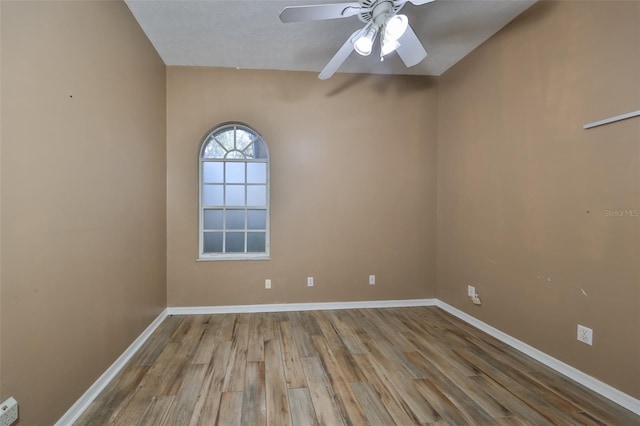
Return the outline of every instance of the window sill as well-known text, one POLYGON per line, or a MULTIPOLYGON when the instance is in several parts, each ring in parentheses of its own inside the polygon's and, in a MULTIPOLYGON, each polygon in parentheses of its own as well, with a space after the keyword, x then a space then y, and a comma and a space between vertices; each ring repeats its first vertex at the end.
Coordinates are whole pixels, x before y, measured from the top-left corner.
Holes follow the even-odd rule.
POLYGON ((254 255, 241 254, 237 255, 213 255, 211 256, 201 255, 195 260, 199 262, 216 261, 231 261, 264 260, 270 260, 269 254, 256 254, 254 255))

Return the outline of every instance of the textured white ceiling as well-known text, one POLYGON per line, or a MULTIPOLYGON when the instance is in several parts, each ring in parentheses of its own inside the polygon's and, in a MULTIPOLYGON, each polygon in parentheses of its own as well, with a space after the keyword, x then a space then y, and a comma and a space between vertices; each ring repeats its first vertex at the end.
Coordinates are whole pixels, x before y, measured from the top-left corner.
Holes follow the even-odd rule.
MULTIPOLYGON (((349 36, 364 25, 357 16, 331 20, 283 24, 278 16, 284 6, 341 2, 340 0, 310 1, 292 0, 286 1, 200 0, 124 0, 165 63, 169 65, 309 71, 320 72, 349 36)), ((375 50, 369 57, 362 57, 353 52, 337 72, 392 74, 440 75, 535 2, 535 0, 438 0, 422 6, 406 5, 402 10, 428 52, 428 57, 419 64, 407 69, 394 52, 381 63, 375 50)))

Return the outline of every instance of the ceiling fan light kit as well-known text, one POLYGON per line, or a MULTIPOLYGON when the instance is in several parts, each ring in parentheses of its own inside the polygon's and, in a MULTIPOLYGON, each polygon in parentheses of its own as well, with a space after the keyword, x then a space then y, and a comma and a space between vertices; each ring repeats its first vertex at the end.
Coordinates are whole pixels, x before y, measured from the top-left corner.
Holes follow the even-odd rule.
POLYGON ((353 51, 363 56, 367 56, 371 54, 376 37, 380 33, 380 57, 382 61, 384 56, 396 51, 407 67, 414 66, 423 60, 427 54, 419 39, 409 25, 407 16, 396 13, 408 2, 418 6, 435 0, 361 0, 359 2, 297 6, 285 7, 280 14, 281 22, 297 22, 340 18, 358 15, 359 19, 367 24, 360 30, 355 32, 338 51, 319 75, 319 79, 327 79, 331 77, 353 51))
POLYGON ((404 34, 408 26, 408 18, 404 15, 397 14, 399 15, 392 15, 387 18, 385 22, 385 27, 384 38, 389 40, 396 41, 404 34))
POLYGON ((362 31, 359 36, 357 36, 353 42, 354 50, 359 54, 363 56, 367 56, 371 53, 376 36, 378 32, 377 27, 372 26, 367 29, 362 31))
POLYGON ((395 40, 391 40, 383 39, 382 41, 380 55, 381 53, 381 60, 383 60, 385 56, 392 52, 396 50, 401 45, 395 40))

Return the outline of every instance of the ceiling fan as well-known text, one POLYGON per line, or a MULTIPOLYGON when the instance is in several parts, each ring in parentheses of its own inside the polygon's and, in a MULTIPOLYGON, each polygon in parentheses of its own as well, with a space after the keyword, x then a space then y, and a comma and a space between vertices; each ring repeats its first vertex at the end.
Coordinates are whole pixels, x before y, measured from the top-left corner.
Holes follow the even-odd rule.
POLYGON ((417 36, 408 23, 408 18, 404 15, 398 13, 407 2, 417 6, 431 2, 435 0, 361 0, 357 2, 294 6, 285 7, 279 15, 282 22, 300 22, 342 18, 356 15, 366 25, 352 34, 320 73, 319 79, 324 80, 331 77, 354 50, 362 56, 368 56, 372 51, 373 45, 378 35, 380 40, 380 57, 382 61, 387 54, 396 51, 406 66, 411 67, 422 61, 428 55, 417 36))

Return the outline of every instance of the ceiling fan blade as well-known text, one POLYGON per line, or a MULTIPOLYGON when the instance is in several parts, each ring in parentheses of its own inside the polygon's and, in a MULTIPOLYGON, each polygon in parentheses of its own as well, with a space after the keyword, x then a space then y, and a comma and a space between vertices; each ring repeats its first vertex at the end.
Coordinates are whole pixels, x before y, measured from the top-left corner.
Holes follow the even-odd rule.
POLYGON ((407 67, 411 67, 421 62, 427 55, 427 53, 422 44, 413 30, 410 25, 409 25, 404 33, 398 41, 400 45, 396 50, 398 54, 407 67))
POLYGON ((416 6, 418 6, 426 4, 435 1, 433 0, 408 0, 408 2, 416 6))
POLYGON ((352 16, 358 14, 362 9, 360 4, 356 2, 348 3, 326 4, 313 5, 293 6, 285 7, 279 15, 282 22, 298 22, 322 20, 340 18, 352 16))
POLYGON ((321 72, 318 77, 321 80, 325 80, 330 78, 344 62, 352 52, 354 50, 354 46, 352 41, 355 36, 363 30, 357 30, 352 34, 338 51, 321 72))

